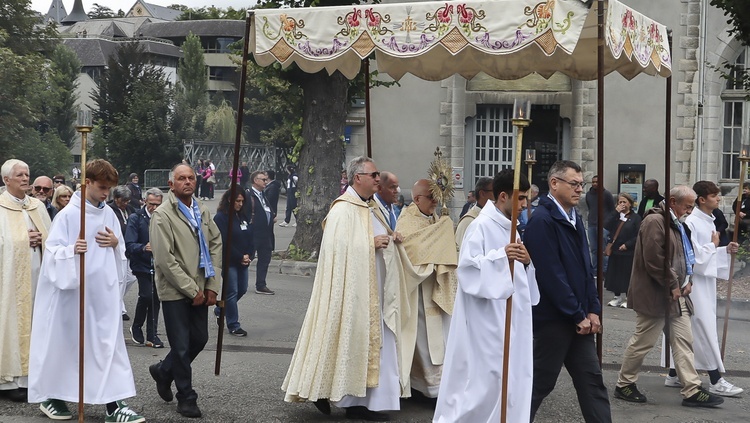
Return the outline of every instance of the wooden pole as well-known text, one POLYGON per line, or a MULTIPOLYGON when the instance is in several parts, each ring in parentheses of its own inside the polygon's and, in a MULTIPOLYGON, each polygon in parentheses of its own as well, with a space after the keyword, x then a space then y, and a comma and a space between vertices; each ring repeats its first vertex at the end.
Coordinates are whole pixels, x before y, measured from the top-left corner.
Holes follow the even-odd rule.
MULTIPOLYGON (((514 170, 514 184, 512 204, 511 226, 510 243, 516 242, 517 232, 517 223, 519 215, 518 204, 519 206, 522 145, 524 128, 530 124, 530 119, 512 119, 513 125, 518 127, 518 134, 516 144, 516 150, 514 170)), ((512 313, 512 295, 506 301, 505 325, 502 372, 502 385, 501 408, 500 413, 501 419, 501 423, 507 423, 507 399, 510 343, 511 341, 510 336, 512 313)), ((509 267, 512 280, 514 276, 514 261, 509 260, 509 267)))
MULTIPOLYGON (((528 180, 530 184, 532 184, 532 180, 533 172, 532 170, 534 162, 528 161, 527 160, 528 170, 528 180)), ((527 216, 527 222, 530 218, 532 213, 532 207, 530 199, 527 202, 526 212, 527 216)))
MULTIPOLYGON (((79 423, 84 423, 84 331, 85 327, 84 323, 85 319, 85 252, 79 255, 80 278, 79 293, 79 375, 78 406, 78 419, 79 423)), ((81 198, 79 239, 85 240, 86 189, 86 161, 87 135, 91 128, 86 126, 76 127, 81 134, 81 189, 80 196, 81 198)))
MULTIPOLYGON (((604 56, 605 42, 604 38, 605 16, 604 0, 599 0, 597 13, 598 25, 597 79, 597 172, 599 180, 597 191, 597 226, 596 253, 597 267, 596 271, 597 279, 596 283, 599 301, 603 308, 603 262, 604 258, 602 241, 604 234, 603 224, 604 220, 603 200, 604 191, 603 187, 604 175, 604 81, 604 56)), ((595 335, 598 360, 601 368, 603 355, 602 336, 603 330, 599 330, 595 335)), ((603 313, 600 313, 600 322, 603 329, 603 313)))
MULTIPOLYGON (((672 256, 670 239, 671 215, 669 205, 670 201, 671 167, 671 119, 672 97, 672 78, 670 74, 666 81, 665 122, 665 183, 664 187, 665 193, 665 210, 664 214, 665 224, 665 257, 669 258, 672 256)), ((666 285, 667 294, 666 303, 664 333, 665 335, 664 348, 665 367, 669 370, 671 357, 670 350, 670 335, 669 324, 670 314, 669 310, 671 303, 671 290, 668 283, 666 285)), ((664 273, 665 282, 669 280, 670 272, 669 266, 665 262, 664 273)), ((672 33, 670 29, 668 32, 668 41, 670 57, 672 52, 672 33)))
POLYGON ((238 107, 236 115, 236 127, 234 153, 233 163, 230 181, 230 206, 228 212, 228 228, 226 241, 223 245, 222 281, 221 300, 217 304, 220 308, 220 312, 218 324, 217 345, 215 364, 215 375, 220 375, 221 360, 223 344, 224 325, 226 312, 224 304, 227 288, 227 277, 229 265, 229 253, 232 242, 232 230, 234 217, 236 213, 234 211, 234 201, 237 196, 237 187, 239 183, 238 171, 239 167, 239 158, 243 124, 245 96, 247 77, 247 67, 251 24, 254 12, 248 10, 247 14, 242 57, 241 77, 239 90, 238 107))
POLYGON ((363 61, 364 69, 365 98, 365 106, 366 134, 366 143, 367 157, 372 158, 372 142, 370 117, 370 65, 369 58, 365 58, 363 61))
MULTIPOLYGON (((722 341, 720 350, 722 361, 724 360, 726 343, 728 328, 729 315, 731 307, 731 297, 733 281, 735 258, 735 253, 731 253, 729 275, 727 290, 726 306, 725 309, 723 327, 722 341)), ((741 168, 738 190, 738 196, 735 209, 735 216, 733 236, 732 241, 736 243, 738 240, 739 227, 740 221, 740 214, 742 203, 742 198, 743 186, 746 178, 747 170, 747 158, 740 156, 741 168)))

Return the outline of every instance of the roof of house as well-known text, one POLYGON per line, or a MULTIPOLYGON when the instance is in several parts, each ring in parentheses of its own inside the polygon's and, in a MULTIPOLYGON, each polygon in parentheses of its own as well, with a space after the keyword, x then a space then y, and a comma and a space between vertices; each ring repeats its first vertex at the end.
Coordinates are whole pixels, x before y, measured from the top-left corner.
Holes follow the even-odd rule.
POLYGON ((157 22, 145 23, 140 30, 144 36, 148 36, 160 38, 182 38, 191 32, 196 35, 201 36, 221 37, 221 36, 242 38, 244 36, 245 26, 245 21, 239 20, 189 20, 185 21, 157 22))
POLYGON ((138 0, 133 5, 126 14, 126 16, 145 16, 170 21, 176 20, 182 13, 181 11, 162 6, 157 5, 138 0), (141 5, 145 9, 145 13, 141 8, 141 5))
MULTIPOLYGON (((92 38, 64 38, 63 42, 75 52, 83 67, 89 67, 106 66, 109 58, 114 54, 118 46, 122 42, 126 42, 134 40, 129 38, 118 40, 99 37, 92 38)), ((143 47, 145 52, 153 55, 174 57, 178 58, 182 57, 182 52, 178 47, 170 43, 148 39, 138 40, 143 47)))

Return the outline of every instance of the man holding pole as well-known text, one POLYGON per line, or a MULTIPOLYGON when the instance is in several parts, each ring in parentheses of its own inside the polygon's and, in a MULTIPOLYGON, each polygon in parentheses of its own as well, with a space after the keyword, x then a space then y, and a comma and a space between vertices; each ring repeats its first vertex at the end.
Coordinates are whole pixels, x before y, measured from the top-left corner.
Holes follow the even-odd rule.
POLYGON ((586 233, 580 214, 575 210, 584 188, 581 166, 571 161, 556 161, 548 172, 549 195, 542 199, 527 226, 524 241, 533 262, 546 264, 536 269, 536 278, 540 293, 540 302, 533 307, 534 359, 534 369, 531 411, 532 420, 543 400, 554 388, 561 369, 564 364, 572 379, 578 395, 580 408, 586 422, 606 423, 611 421, 610 405, 596 351, 595 336, 601 329, 600 319, 601 307, 592 269, 586 233))
MULTIPOLYGON (((528 422, 530 418, 533 362, 531 306, 539 302, 539 293, 534 275, 535 271, 527 251, 521 242, 510 242, 514 184, 514 170, 506 169, 496 175, 492 184, 495 203, 487 202, 466 233, 460 254, 458 269, 458 287, 447 345, 443 376, 433 421, 437 423, 460 422, 500 422, 501 395, 509 395, 505 417, 508 422, 528 422), (507 393, 501 392, 507 299, 513 295, 510 340, 509 389, 507 393), (516 262, 511 275, 510 261, 516 262)), ((519 213, 525 210, 529 185, 526 175, 520 175, 519 213)))
POLYGON ((57 216, 48 236, 35 298, 29 370, 29 402, 42 402, 40 409, 53 420, 65 420, 73 418, 64 401, 78 402, 79 348, 78 318, 79 307, 84 307, 84 369, 84 402, 90 404, 106 404, 106 422, 123 422, 136 423, 146 421, 126 405, 122 399, 136 395, 132 371, 123 336, 120 303, 121 299, 119 282, 125 271, 125 245, 118 221, 112 210, 105 202, 111 187, 117 185, 118 173, 111 164, 103 160, 95 160, 86 164, 85 175, 86 192, 85 205, 85 238, 80 239, 82 197, 80 192, 76 192, 70 202, 57 216), (84 276, 86 304, 79 305, 79 287, 84 276), (79 275, 78 264, 80 254, 85 254, 85 274, 79 275))
POLYGON ((196 418, 203 415, 197 405, 197 394, 193 388, 191 363, 203 349, 208 340, 208 308, 216 304, 216 298, 221 286, 221 264, 222 250, 221 235, 206 206, 199 203, 193 196, 196 185, 195 171, 189 165, 179 164, 171 170, 169 180, 170 192, 165 200, 153 213, 149 230, 152 253, 154 258, 155 280, 159 298, 162 302, 162 309, 170 350, 164 361, 150 366, 149 371, 155 381, 159 397, 168 402, 173 399, 171 385, 173 380, 177 390, 177 412, 185 417, 196 418))

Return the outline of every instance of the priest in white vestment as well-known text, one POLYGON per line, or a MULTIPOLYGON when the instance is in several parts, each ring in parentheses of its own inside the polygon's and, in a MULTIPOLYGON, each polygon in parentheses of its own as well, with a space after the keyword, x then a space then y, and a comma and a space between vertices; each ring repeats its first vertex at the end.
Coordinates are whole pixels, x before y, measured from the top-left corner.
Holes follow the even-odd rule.
POLYGON ((5 397, 18 402, 27 402, 30 337, 31 335, 33 302, 44 246, 50 225, 50 218, 43 203, 37 199, 25 194, 29 187, 29 169, 27 164, 19 160, 11 159, 2 164, 2 178, 7 190, 0 195, 0 390, 5 397))
MULTIPOLYGON (((502 374, 505 339, 506 306, 508 298, 512 296, 511 326, 506 421, 511 422, 529 422, 533 373, 533 340, 531 307, 538 303, 540 297, 529 255, 522 243, 510 243, 513 184, 513 170, 504 170, 494 178, 495 203, 487 202, 478 216, 468 228, 461 248, 458 269, 458 287, 447 345, 443 376, 433 421, 440 423, 467 423, 500 422, 502 374), (513 278, 509 263, 514 260, 513 278)), ((526 191, 530 188, 527 179, 522 174, 519 212, 525 209, 526 191)))
MULTIPOLYGON (((741 394, 744 390, 732 384, 720 375, 725 372, 719 345, 717 330, 716 284, 717 278, 728 279, 731 257, 730 252, 737 252, 739 245, 731 241, 728 246, 719 247, 719 236, 714 223, 713 210, 719 207, 720 199, 720 189, 712 181, 700 181, 694 184, 693 189, 697 193, 696 207, 686 219, 685 223, 690 232, 690 237, 695 257, 695 263, 693 267, 691 300, 694 308, 691 320, 695 369, 707 371, 710 379, 709 392, 718 395, 731 397, 741 394)), ((667 386, 680 386, 672 359, 670 372, 665 382, 667 386)))
POLYGON ((119 223, 111 208, 106 206, 105 201, 111 187, 117 184, 117 171, 105 160, 94 160, 86 164, 85 239, 79 240, 80 218, 82 203, 81 192, 76 192, 70 202, 56 217, 47 240, 34 305, 34 323, 32 328, 28 400, 32 403, 42 403, 39 408, 49 417, 55 419, 70 419, 71 415, 65 402, 78 402, 78 387, 80 254, 85 252, 84 383, 84 402, 88 404, 106 404, 108 421, 137 423, 146 420, 132 411, 122 400, 136 395, 133 375, 124 340, 121 313, 120 281, 124 272, 124 254, 125 246, 119 223))
POLYGON ((359 157, 350 161, 347 172, 351 186, 333 203, 324 223, 324 231, 311 299, 282 389, 286 391, 285 400, 289 402, 312 401, 323 414, 331 414, 329 400, 346 409, 346 418, 381 421, 389 418, 380 410, 398 410, 403 383, 399 382, 398 355, 399 309, 399 285, 393 239, 383 221, 374 219, 374 213, 381 213, 367 204, 378 188, 379 174, 375 165, 369 158, 359 157))
POLYGON ((404 238, 401 258, 405 276, 401 309, 402 329, 401 368, 402 378, 409 381, 410 387, 428 398, 437 398, 440 384, 445 348, 456 291, 455 271, 458 259, 456 250, 453 223, 448 216, 437 217, 434 213, 437 203, 430 191, 430 182, 424 178, 415 182, 412 192, 414 202, 402 212, 395 228, 404 238))

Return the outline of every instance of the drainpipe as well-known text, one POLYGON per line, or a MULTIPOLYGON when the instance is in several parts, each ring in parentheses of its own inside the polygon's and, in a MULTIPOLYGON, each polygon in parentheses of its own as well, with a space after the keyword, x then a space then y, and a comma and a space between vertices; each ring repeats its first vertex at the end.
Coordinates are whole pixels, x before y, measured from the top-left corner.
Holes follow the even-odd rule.
POLYGON ((704 92, 705 88, 706 55, 707 16, 709 0, 701 0, 700 24, 699 28, 700 34, 699 38, 700 60, 699 68, 698 93, 697 127, 696 142, 696 172, 695 179, 696 181, 704 179, 703 176, 703 153, 704 111, 706 108, 704 92))

